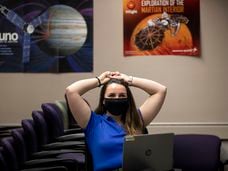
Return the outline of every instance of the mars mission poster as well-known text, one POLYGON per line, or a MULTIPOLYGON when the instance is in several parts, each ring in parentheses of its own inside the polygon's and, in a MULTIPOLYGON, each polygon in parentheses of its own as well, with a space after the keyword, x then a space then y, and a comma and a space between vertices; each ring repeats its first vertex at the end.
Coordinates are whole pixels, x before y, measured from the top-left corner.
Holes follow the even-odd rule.
POLYGON ((124 31, 124 56, 142 56, 165 55, 173 55, 190 56, 199 57, 201 52, 200 45, 200 4, 199 0, 123 0, 123 9, 124 31))

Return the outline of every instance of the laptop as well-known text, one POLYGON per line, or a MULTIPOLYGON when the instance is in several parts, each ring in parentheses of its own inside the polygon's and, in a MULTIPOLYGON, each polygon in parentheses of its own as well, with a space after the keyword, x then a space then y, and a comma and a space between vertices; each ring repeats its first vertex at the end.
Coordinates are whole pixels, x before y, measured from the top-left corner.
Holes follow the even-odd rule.
POLYGON ((125 139, 123 149, 123 171, 171 171, 173 168, 173 154, 174 138, 174 134, 172 133, 163 133, 161 134, 147 134, 131 136, 126 136, 125 139))

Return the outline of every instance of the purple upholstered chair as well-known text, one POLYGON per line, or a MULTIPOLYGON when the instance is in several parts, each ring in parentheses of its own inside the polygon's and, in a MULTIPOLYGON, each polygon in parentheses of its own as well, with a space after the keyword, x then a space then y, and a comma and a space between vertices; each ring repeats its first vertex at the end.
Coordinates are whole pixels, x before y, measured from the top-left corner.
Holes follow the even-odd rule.
MULTIPOLYGON (((55 103, 43 103, 41 106, 43 113, 44 118, 48 126, 50 137, 55 140, 58 141, 63 141, 67 144, 66 140, 67 141, 76 142, 78 143, 80 141, 84 142, 85 140, 85 136, 80 127, 76 127, 71 129, 64 129, 63 119, 62 116, 62 112, 59 108, 55 103)), ((85 148, 86 160, 86 164, 87 170, 91 167, 92 163, 89 153, 86 147, 85 148)))
POLYGON ((84 134, 81 128, 70 129, 66 129, 64 128, 63 117, 62 111, 59 108, 55 103, 43 103, 41 106, 41 107, 43 111, 44 115, 43 115, 48 127, 49 131, 49 135, 51 139, 57 139, 65 141, 68 140, 84 140, 84 134))
POLYGON ((42 111, 34 111, 32 112, 32 116, 34 123, 33 121, 34 125, 34 129, 37 136, 38 142, 38 148, 41 149, 42 149, 42 146, 51 142, 50 137, 49 139, 48 127, 46 122, 43 116, 42 117, 43 113, 42 111))
POLYGON ((181 135, 175 135, 174 144, 174 168, 178 168, 183 170, 181 171, 217 171, 219 170, 221 166, 220 159, 220 151, 221 141, 219 137, 213 135, 209 135, 187 134, 183 134, 181 135))
POLYGON ((37 152, 42 148, 40 147, 39 149, 38 142, 38 141, 36 133, 34 129, 34 121, 31 119, 23 119, 21 122, 22 127, 24 131, 24 137, 26 141, 26 145, 28 150, 28 155, 31 159, 31 155, 37 152))
POLYGON ((13 145, 13 138, 11 137, 6 137, 1 140, 1 144, 3 148, 3 153, 2 153, 4 157, 5 161, 9 171, 11 170, 14 171, 19 170, 19 165, 17 159, 16 153, 14 149, 12 143, 13 145))
MULTIPOLYGON (((28 119, 24 119, 23 121, 22 119, 22 127, 24 131, 24 135, 26 142, 26 146, 28 150, 28 154, 29 156, 34 158, 49 157, 58 157, 56 156, 64 154, 68 153, 66 156, 70 155, 69 154, 69 153, 84 153, 84 150, 70 149, 52 150, 40 151, 43 150, 41 145, 39 149, 38 141, 36 133, 34 129, 34 124, 33 120, 28 119)), ((81 162, 80 156, 82 156, 79 154, 78 157, 78 158, 81 162)))
POLYGON ((13 130, 12 135, 12 136, 5 138, 4 137, 1 141, 1 146, 3 147, 2 154, 4 158, 3 162, 5 162, 2 168, 2 165, 0 165, 0 170, 3 171, 19 171, 17 170, 26 171, 66 171, 69 169, 63 165, 63 161, 65 162, 64 164, 73 169, 77 165, 70 160, 54 159, 50 159, 26 161, 26 157, 24 149, 23 144, 22 146, 21 141, 23 141, 23 138, 21 136, 21 130, 13 130), (26 162, 28 162, 28 165, 26 165, 26 162), (15 136, 16 134, 16 138, 15 140, 15 136))
POLYGON ((1 147, 0 150, 0 170, 3 171, 8 171, 9 170, 7 164, 7 163, 4 156, 3 157, 4 153, 3 155, 4 151, 4 148, 1 147))
MULTIPOLYGON (((54 137, 50 135, 51 130, 50 132, 50 129, 54 130, 51 127, 57 126, 47 122, 46 121, 44 117, 45 114, 41 111, 33 111, 32 113, 32 117, 34 122, 34 126, 37 136, 39 144, 39 147, 44 149, 45 148, 51 149, 70 148, 75 148, 79 149, 80 146, 83 149, 85 149, 85 141, 70 141, 58 142, 57 139, 59 137, 53 138, 54 137)), ((79 137, 84 139, 84 135, 81 135, 80 133, 79 137)))
MULTIPOLYGON (((15 151, 16 156, 19 168, 24 168, 39 167, 48 167, 49 170, 51 168, 49 167, 59 166, 63 166, 70 170, 74 171, 75 170, 79 170, 81 166, 81 163, 84 162, 84 154, 75 152, 76 153, 65 153, 60 151, 60 154, 56 154, 56 156, 49 157, 47 156, 45 157, 41 155, 39 159, 32 158, 28 155, 30 152, 27 145, 27 141, 29 141, 25 138, 25 134, 24 129, 14 129, 13 131, 12 129, 12 134, 13 140, 12 145, 15 151)), ((48 153, 48 151, 45 152, 48 153)))
POLYGON ((32 116, 34 124, 34 129, 37 136, 38 143, 38 147, 39 151, 48 151, 52 150, 52 154, 59 154, 55 157, 60 158, 70 159, 78 162, 80 168, 85 167, 85 159, 86 155, 85 154, 87 151, 85 147, 85 141, 73 141, 59 142, 54 140, 56 139, 50 139, 49 132, 51 131, 47 130, 52 126, 55 126, 53 125, 48 125, 45 119, 44 118, 44 113, 41 111, 32 111, 32 116), (62 150, 60 151, 55 151, 55 152, 53 150, 62 150))

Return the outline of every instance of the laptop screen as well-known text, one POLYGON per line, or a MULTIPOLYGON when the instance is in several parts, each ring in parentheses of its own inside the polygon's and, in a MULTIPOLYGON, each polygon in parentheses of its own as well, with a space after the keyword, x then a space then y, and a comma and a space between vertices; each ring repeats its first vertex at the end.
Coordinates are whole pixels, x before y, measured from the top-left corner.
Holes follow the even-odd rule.
POLYGON ((173 148, 174 134, 172 133, 165 133, 163 134, 147 134, 131 136, 126 136, 125 139, 123 150, 123 171, 167 171, 172 170, 173 166, 173 148))

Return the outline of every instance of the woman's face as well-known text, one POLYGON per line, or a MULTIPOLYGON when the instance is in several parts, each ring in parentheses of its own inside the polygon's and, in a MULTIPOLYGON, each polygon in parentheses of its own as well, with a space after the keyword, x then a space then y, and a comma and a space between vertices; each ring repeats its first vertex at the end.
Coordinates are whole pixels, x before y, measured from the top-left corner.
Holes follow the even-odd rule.
POLYGON ((127 91, 126 89, 123 85, 115 83, 112 83, 108 85, 105 92, 104 97, 105 98, 127 98, 127 91))

